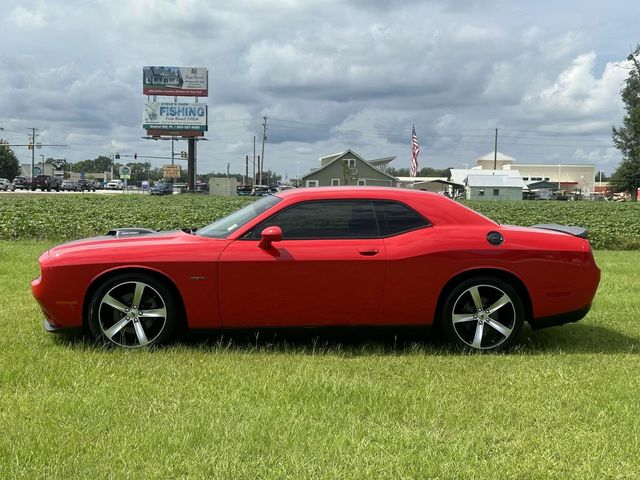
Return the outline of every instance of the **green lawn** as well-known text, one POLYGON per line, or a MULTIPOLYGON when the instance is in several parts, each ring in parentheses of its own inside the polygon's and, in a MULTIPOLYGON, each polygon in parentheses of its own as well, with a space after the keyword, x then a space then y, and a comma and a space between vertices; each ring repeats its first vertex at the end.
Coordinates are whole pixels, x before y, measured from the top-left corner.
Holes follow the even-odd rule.
POLYGON ((640 286, 638 271, 640 252, 596 252, 604 275, 592 312, 580 323, 542 331, 526 330, 521 347, 509 355, 459 355, 428 339, 359 334, 342 337, 320 333, 309 336, 234 338, 211 336, 152 351, 107 350, 76 340, 44 333, 40 315, 27 284, 37 273, 37 255, 51 243, 0 241, 0 478, 223 478, 342 478, 477 478, 568 479, 638 478, 640 470, 640 286))

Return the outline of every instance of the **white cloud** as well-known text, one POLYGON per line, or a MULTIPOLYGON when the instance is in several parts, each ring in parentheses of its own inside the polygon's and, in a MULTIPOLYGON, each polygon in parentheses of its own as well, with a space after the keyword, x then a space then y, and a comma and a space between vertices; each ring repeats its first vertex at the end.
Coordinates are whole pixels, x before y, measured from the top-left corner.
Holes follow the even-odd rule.
POLYGON ((594 73, 596 58, 595 51, 577 56, 570 67, 563 71, 551 85, 547 86, 537 93, 530 93, 524 97, 523 106, 526 110, 536 113, 549 114, 555 116, 560 115, 572 120, 578 117, 587 122, 592 120, 589 116, 602 115, 611 120, 622 113, 622 104, 619 93, 622 85, 628 74, 628 70, 622 68, 616 63, 607 63, 602 74, 598 79, 594 73))
POLYGON ((44 14, 40 8, 37 10, 30 10, 22 6, 17 6, 9 13, 9 21, 13 22, 18 28, 28 30, 41 28, 45 26, 46 22, 44 16, 44 14))
MULTIPOLYGON (((4 46, 0 55, 0 126, 23 139, 29 126, 40 127, 47 141, 70 145, 51 154, 76 160, 124 149, 152 155, 165 155, 170 143, 143 141, 140 120, 144 97, 141 93, 141 66, 155 64, 208 66, 210 70, 210 130, 199 150, 201 168, 223 170, 227 163, 243 165, 245 154, 252 153, 253 135, 261 136, 260 116, 269 115, 267 154, 272 168, 293 170, 292 164, 315 164, 319 156, 350 147, 368 156, 396 155, 406 161, 408 130, 414 121, 429 165, 441 167, 468 163, 491 148, 494 127, 520 129, 528 132, 567 135, 560 140, 543 137, 547 144, 576 143, 576 135, 590 136, 606 144, 610 125, 621 122, 619 90, 625 71, 615 67, 615 60, 624 58, 636 29, 625 8, 613 4, 596 14, 584 7, 581 19, 574 15, 579 4, 547 6, 513 2, 382 0, 237 0, 231 3, 202 0, 112 0, 51 2, 47 0, 8 0, 7 16, 0 18, 4 46), (605 26, 616 21, 615 37, 605 26)), ((581 156, 574 148, 504 146, 521 161, 581 156)))

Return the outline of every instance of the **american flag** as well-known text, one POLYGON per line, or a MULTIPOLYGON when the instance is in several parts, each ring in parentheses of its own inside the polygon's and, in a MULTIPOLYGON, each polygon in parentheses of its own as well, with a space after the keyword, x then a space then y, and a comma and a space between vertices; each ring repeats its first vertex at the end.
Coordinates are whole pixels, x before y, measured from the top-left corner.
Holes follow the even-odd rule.
POLYGON ((410 177, 417 177, 418 167, 418 156, 420 149, 419 143, 416 135, 415 126, 412 126, 412 155, 411 166, 410 177))

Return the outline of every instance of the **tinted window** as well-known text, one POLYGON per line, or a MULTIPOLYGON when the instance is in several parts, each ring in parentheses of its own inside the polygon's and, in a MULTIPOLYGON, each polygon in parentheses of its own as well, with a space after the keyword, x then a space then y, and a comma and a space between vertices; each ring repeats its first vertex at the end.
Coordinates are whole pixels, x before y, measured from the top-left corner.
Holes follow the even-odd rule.
POLYGON ((375 215, 372 203, 368 201, 329 201, 327 202, 308 202, 294 206, 270 218, 254 229, 248 237, 253 238, 260 238, 262 230, 268 226, 278 226, 283 230, 283 240, 302 239, 316 239, 363 238, 374 238, 379 236, 375 215))
POLYGON ((379 222, 380 230, 382 236, 389 236, 412 230, 430 225, 428 221, 406 206, 402 204, 394 202, 375 202, 375 207, 379 222))

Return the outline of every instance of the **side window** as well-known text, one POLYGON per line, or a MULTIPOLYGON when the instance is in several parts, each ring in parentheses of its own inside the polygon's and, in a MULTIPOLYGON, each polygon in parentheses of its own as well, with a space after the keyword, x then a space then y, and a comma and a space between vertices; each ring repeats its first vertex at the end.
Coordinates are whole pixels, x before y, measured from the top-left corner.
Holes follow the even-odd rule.
POLYGON ((394 202, 375 202, 375 207, 379 222, 380 230, 382 236, 390 236, 432 225, 427 220, 403 204, 394 202))
POLYGON ((372 203, 368 201, 328 201, 326 202, 308 202, 296 205, 266 220, 252 230, 246 238, 259 239, 263 229, 269 226, 279 226, 283 232, 283 240, 304 239, 333 239, 356 238, 376 238, 380 236, 372 203))

